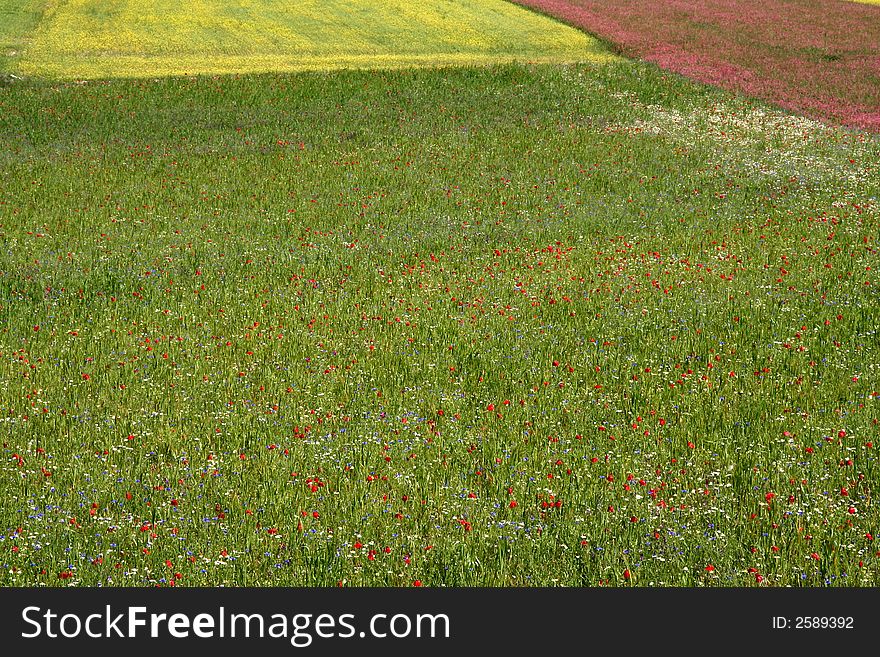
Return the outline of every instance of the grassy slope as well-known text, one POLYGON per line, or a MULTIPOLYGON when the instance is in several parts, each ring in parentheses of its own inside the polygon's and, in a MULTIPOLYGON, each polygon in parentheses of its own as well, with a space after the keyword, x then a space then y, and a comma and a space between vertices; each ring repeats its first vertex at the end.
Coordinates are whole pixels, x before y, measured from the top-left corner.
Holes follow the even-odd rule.
POLYGON ((771 584, 879 584, 880 567, 865 533, 877 533, 877 325, 878 143, 860 135, 786 116, 637 64, 131 81, 60 85, 20 84, 0 91, 0 327, 0 405, 5 433, 0 467, 0 526, 20 551, 3 551, 0 581, 6 584, 148 584, 180 571, 180 584, 449 584, 621 584, 627 567, 635 584, 750 584, 754 567, 771 584))
POLYGON ((28 42, 29 37, 39 22, 45 8, 48 3, 44 0, 0 0, 0 73, 15 71, 22 56, 22 52, 28 42))
POLYGON ((21 67, 26 74, 59 78, 83 78, 286 70, 322 70, 347 67, 384 67, 496 62, 514 60, 581 61, 610 55, 590 36, 500 0, 475 3, 458 0, 428 0, 417 4, 402 0, 365 1, 283 2, 276 0, 251 0, 232 4, 218 0, 200 0, 183 5, 173 0, 157 0, 147 3, 130 0, 69 0, 50 12, 36 34, 35 43, 21 67))

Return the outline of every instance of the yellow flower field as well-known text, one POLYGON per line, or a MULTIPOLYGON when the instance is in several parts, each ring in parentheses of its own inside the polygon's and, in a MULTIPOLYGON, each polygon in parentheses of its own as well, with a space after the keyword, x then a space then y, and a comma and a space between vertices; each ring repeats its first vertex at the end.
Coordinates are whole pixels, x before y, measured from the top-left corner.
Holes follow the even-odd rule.
POLYGON ((501 0, 345 0, 309 0, 293 3, 276 0, 193 0, 184 4, 174 0, 71 0, 49 4, 18 66, 23 74, 63 79, 126 77, 213 73, 231 73, 493 63, 512 61, 579 61, 614 58, 598 41, 579 31, 501 0))

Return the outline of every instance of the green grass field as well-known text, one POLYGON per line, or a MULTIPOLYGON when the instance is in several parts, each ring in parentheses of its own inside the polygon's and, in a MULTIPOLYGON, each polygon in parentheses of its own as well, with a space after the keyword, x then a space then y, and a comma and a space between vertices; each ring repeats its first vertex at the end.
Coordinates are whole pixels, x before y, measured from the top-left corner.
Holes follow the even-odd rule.
POLYGON ((0 0, 0 75, 16 69, 29 39, 41 19, 46 2, 41 0, 0 0))
POLYGON ((6 586, 424 585, 527 586, 877 586, 880 582, 878 467, 880 146, 874 135, 826 126, 665 74, 653 66, 618 60, 572 64, 78 81, 22 80, 0 87, 0 320, 0 583, 6 586))
MULTIPOLYGON (((523 61, 581 61, 613 57, 596 40, 586 34, 503 1, 431 0, 415 3, 404 0, 327 0, 290 3, 277 0, 252 0, 231 3, 224 0, 200 0, 183 4, 167 0, 146 3, 129 0, 72 0, 59 4, 52 3, 35 30, 29 12, 18 11, 12 26, 14 33, 29 34, 30 43, 18 63, 21 74, 59 79, 83 79, 175 75, 426 66, 523 61)), ((3 1, 7 7, 20 6, 22 2, 3 1)))

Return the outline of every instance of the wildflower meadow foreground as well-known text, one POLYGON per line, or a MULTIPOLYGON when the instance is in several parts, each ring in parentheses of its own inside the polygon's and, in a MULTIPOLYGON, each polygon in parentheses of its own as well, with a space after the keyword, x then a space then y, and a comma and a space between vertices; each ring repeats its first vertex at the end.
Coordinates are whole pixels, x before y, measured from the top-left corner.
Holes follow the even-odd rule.
MULTIPOLYGON (((877 586, 880 581, 879 507, 880 287, 880 142, 869 127, 824 123, 630 59, 579 32, 590 55, 556 54, 550 63, 514 56, 479 66, 256 72, 250 55, 223 54, 223 66, 164 76, 167 60, 145 48, 139 74, 158 56, 159 73, 120 78, 110 54, 45 60, 86 67, 69 75, 42 63, 37 46, 1 61, 11 74, 0 88, 0 583, 6 586, 877 586)), ((50 18, 16 24, 39 46, 68 26, 50 18)), ((458 52, 437 39, 429 47, 458 52)))

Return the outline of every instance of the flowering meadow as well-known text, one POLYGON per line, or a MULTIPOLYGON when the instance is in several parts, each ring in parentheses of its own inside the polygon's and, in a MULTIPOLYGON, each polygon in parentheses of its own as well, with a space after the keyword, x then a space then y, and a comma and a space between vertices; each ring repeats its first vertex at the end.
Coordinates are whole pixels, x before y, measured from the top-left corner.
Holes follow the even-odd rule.
POLYGON ((846 1, 838 0, 705 0, 697 3, 686 0, 513 0, 519 4, 545 12, 611 41, 624 53, 651 61, 670 71, 762 99, 806 115, 876 132, 880 131, 880 5, 877 0, 846 1))
POLYGON ((880 509, 874 498, 880 479, 880 206, 880 140, 871 132, 824 124, 633 61, 604 56, 584 63, 57 81, 14 77, 0 85, 0 584, 7 586, 880 586, 880 509))
POLYGON ((69 0, 63 3, 48 3, 43 0, 0 0, 24 27, 30 27, 28 42, 22 46, 17 68, 25 75, 65 79, 129 77, 215 73, 241 73, 462 64, 488 64, 513 61, 552 62, 615 58, 596 39, 578 30, 502 0, 420 0, 332 0, 288 2, 281 0, 188 0, 185 4, 174 0, 69 0), (33 15, 40 15, 39 25, 31 26, 33 15), (23 5, 33 6, 30 13, 21 10, 23 5))

